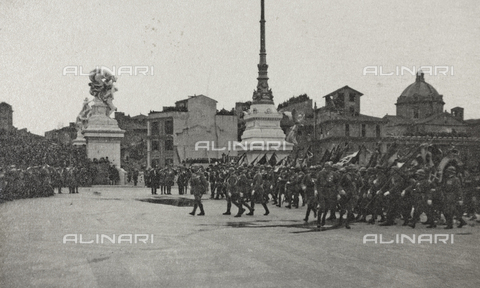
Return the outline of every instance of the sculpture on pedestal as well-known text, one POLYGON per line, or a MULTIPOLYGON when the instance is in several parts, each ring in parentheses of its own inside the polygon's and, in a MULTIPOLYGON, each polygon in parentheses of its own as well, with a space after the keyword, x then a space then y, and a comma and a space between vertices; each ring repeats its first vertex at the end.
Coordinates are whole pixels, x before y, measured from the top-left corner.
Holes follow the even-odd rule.
POLYGON ((297 112, 294 108, 291 113, 287 111, 283 112, 283 115, 287 116, 289 120, 293 122, 294 125, 290 128, 288 133, 287 134, 286 141, 295 144, 293 145, 298 145, 297 136, 299 132, 299 131, 304 125, 305 115, 306 114, 297 112))
POLYGON ((89 73, 89 76, 91 83, 89 83, 90 89, 90 94, 99 100, 103 101, 108 107, 105 115, 110 116, 111 112, 118 110, 113 104, 114 92, 118 91, 114 84, 117 80, 111 71, 105 68, 96 68, 89 73))
POLYGON ((77 131, 81 131, 80 132, 86 128, 87 128, 88 124, 88 120, 92 113, 92 109, 89 104, 91 101, 88 100, 88 98, 85 98, 83 104, 82 109, 78 115, 76 119, 76 123, 77 131))

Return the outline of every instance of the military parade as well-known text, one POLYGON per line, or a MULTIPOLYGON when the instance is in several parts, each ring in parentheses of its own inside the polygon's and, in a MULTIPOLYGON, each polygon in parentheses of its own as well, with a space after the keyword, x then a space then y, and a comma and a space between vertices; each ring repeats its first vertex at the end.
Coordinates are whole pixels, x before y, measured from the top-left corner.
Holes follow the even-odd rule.
POLYGON ((0 51, 2 68, 0 111, 0 287, 480 287, 478 241, 480 234, 480 101, 475 101, 480 71, 478 42, 479 12, 477 1, 378 1, 231 1, 98 1, 94 3, 63 1, 1 1, 0 51))
MULTIPOLYGON (((430 151, 426 154, 421 150, 433 151, 432 146, 427 144, 405 151, 404 158, 398 158, 398 152, 392 150, 382 157, 372 157, 371 162, 364 166, 352 163, 326 161, 322 164, 306 166, 295 164, 277 166, 268 164, 227 163, 217 163, 203 166, 199 164, 177 167, 153 168, 146 171, 146 185, 152 188, 152 194, 156 194, 156 189, 162 187, 161 194, 170 195, 172 183, 176 177, 180 196, 188 193, 188 187, 195 198, 196 204, 202 211, 200 215, 204 215, 203 208, 200 199, 202 194, 209 195, 209 200, 226 200, 226 212, 222 215, 233 215, 238 218, 243 215, 254 216, 256 204, 262 205, 265 217, 271 213, 267 204, 280 208, 295 209, 306 206, 304 221, 308 223, 312 213, 318 229, 325 227, 327 220, 331 222, 329 226, 351 228, 350 224, 355 222, 381 226, 391 226, 400 223, 404 226, 416 227, 422 215, 426 215, 426 220, 421 222, 428 228, 435 228, 441 225, 446 229, 453 229, 455 221, 459 229, 468 223, 464 220, 475 221, 478 210, 478 199, 480 191, 480 174, 477 167, 465 167, 459 160, 456 149, 446 152, 444 157, 437 163, 429 162, 430 151), (429 155, 425 162, 421 155, 429 155), (232 204, 237 208, 236 213, 232 209, 232 204)), ((280 209, 274 213, 282 213, 280 209)))

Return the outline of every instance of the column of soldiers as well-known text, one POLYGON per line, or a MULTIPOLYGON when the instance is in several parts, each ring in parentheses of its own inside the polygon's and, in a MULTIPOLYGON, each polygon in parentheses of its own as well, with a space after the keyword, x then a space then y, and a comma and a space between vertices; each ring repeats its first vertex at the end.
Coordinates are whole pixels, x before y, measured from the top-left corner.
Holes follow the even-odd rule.
POLYGON ((71 165, 67 167, 54 167, 46 165, 29 167, 25 169, 17 168, 15 164, 5 168, 1 168, 0 177, 0 199, 5 200, 12 200, 25 198, 46 197, 53 196, 56 190, 58 194, 62 194, 62 188, 67 187, 70 194, 78 193, 78 187, 88 184, 88 176, 87 169, 80 167, 75 167, 71 165))
POLYGON ((439 224, 446 224, 446 229, 452 229, 455 218, 460 228, 466 224, 463 216, 465 208, 471 220, 475 220, 480 190, 480 175, 474 171, 461 174, 455 166, 451 165, 444 169, 442 178, 437 178, 420 167, 400 168, 395 165, 388 167, 359 167, 351 164, 346 166, 326 162, 322 167, 318 166, 303 168, 280 167, 275 168, 268 165, 246 166, 229 165, 223 164, 209 167, 206 176, 210 183, 211 190, 210 199, 218 199, 225 198, 227 202, 227 209, 224 215, 232 215, 232 204, 238 208, 235 217, 241 217, 248 208, 248 215, 254 215, 255 204, 262 204, 267 216, 270 212, 266 204, 271 200, 276 207, 296 208, 307 205, 305 219, 307 223, 311 213, 317 218, 317 227, 324 227, 327 220, 336 221, 336 225, 349 229, 352 222, 366 222, 370 224, 378 223, 382 226, 396 225, 396 220, 401 218, 404 226, 415 228, 422 214, 426 215, 427 220, 422 223, 433 229, 439 224), (442 221, 441 215, 445 218, 446 222, 442 221))
MULTIPOLYGON (((148 168, 145 174, 145 180, 146 186, 151 188, 152 195, 157 195, 157 189, 160 188, 161 194, 164 195, 171 195, 171 189, 175 182, 175 177, 178 173, 179 175, 177 182, 179 189, 180 194, 184 194, 184 191, 186 191, 186 185, 189 179, 185 175, 182 170, 178 171, 170 167, 159 168, 159 167, 148 168)), ((180 169, 185 169, 184 167, 180 169)))

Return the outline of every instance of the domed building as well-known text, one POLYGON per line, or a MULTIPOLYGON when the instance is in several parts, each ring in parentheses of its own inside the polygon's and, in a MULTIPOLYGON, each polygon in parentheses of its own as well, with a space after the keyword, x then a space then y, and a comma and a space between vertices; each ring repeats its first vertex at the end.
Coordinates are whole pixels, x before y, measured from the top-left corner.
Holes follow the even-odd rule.
POLYGON ((457 107, 451 109, 451 113, 444 111, 444 106, 443 95, 439 94, 436 89, 425 81, 423 72, 419 71, 416 76, 415 82, 408 86, 397 99, 396 108, 396 116, 391 116, 387 115, 383 118, 388 121, 386 128, 386 136, 466 136, 468 125, 464 122, 463 115, 463 108, 457 107))
POLYGON ((443 100, 443 95, 440 95, 434 87, 426 82, 425 81, 423 72, 419 71, 416 77, 416 81, 405 89, 398 98, 396 105, 397 107, 396 112, 397 116, 414 119, 423 119, 438 113, 442 113, 445 102, 443 100))

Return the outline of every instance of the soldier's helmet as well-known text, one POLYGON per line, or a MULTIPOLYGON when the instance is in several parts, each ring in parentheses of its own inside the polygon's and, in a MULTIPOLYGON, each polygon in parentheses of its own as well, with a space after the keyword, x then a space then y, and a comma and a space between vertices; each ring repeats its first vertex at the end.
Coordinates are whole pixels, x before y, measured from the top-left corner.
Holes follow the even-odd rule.
POLYGON ((424 169, 418 169, 415 173, 415 175, 421 178, 425 177, 426 174, 424 169))
POLYGON ((456 170, 455 166, 450 166, 446 168, 445 172, 451 175, 454 174, 456 174, 456 170))
POLYGON ((330 161, 329 161, 324 164, 324 168, 332 168, 333 163, 330 161))
POLYGON ((343 173, 347 172, 347 169, 345 167, 341 167, 339 170, 339 172, 343 173))
POLYGON ((192 165, 191 167, 191 171, 194 173, 198 172, 199 168, 197 165, 192 165))
POLYGON ((367 172, 367 168, 363 166, 359 169, 359 172, 363 172, 361 173, 367 172))

